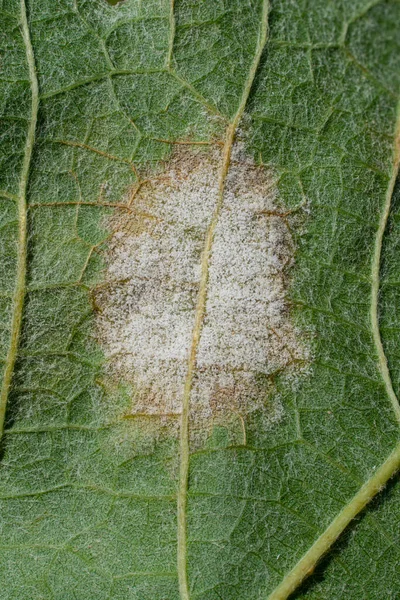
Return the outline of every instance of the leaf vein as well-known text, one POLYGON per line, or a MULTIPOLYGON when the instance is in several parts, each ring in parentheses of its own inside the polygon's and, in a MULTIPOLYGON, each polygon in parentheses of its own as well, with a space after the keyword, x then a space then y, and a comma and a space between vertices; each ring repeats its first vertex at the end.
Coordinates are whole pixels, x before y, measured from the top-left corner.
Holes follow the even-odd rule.
POLYGON ((25 47, 31 85, 31 118, 26 139, 24 156, 20 178, 18 203, 19 230, 18 235, 18 251, 16 279, 13 302, 13 313, 11 325, 10 341, 5 366, 3 379, 0 392, 0 439, 3 433, 7 403, 19 346, 26 287, 27 255, 27 202, 26 198, 30 168, 34 146, 39 103, 39 90, 34 53, 30 37, 25 0, 21 0, 20 6, 21 14, 21 30, 25 47))

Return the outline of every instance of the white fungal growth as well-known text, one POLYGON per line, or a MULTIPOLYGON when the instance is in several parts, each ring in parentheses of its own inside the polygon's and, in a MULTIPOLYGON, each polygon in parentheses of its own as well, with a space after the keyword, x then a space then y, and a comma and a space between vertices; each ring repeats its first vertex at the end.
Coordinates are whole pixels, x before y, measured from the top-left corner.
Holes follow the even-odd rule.
MULTIPOLYGON (((162 175, 143 187, 132 203, 133 216, 120 216, 111 224, 116 229, 107 253, 107 285, 97 292, 98 316, 98 333, 112 373, 116 378, 133 383, 132 412, 160 415, 180 414, 182 407, 183 391, 189 359, 201 273, 201 260, 206 234, 216 206, 221 158, 218 151, 196 153, 177 153, 162 175)), ((243 416, 267 403, 268 377, 305 357, 305 351, 292 324, 286 302, 287 270, 293 259, 294 247, 287 219, 277 207, 276 183, 272 172, 257 167, 235 148, 225 187, 223 207, 216 227, 208 270, 206 310, 202 326, 190 403, 192 421, 196 423, 236 412, 243 416)))

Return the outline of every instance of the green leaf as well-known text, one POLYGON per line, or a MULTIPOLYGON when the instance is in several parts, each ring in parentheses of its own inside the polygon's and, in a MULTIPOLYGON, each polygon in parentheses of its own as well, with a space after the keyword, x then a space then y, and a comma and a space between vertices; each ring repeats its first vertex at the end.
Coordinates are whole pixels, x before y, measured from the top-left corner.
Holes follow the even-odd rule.
POLYGON ((1 458, 0 463, 0 598, 7 600, 249 600, 299 598, 395 599, 400 596, 399 558, 399 354, 400 126, 400 2, 392 1, 342 0, 334 3, 281 0, 112 0, 1 0, 0 77, 0 258, 1 360, 3 380, 0 395, 1 458))

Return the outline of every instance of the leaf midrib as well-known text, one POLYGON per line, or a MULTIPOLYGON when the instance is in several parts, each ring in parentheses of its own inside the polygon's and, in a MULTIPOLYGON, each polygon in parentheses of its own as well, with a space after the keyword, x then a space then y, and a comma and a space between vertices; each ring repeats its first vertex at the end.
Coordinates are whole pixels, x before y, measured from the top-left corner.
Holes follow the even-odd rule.
MULTIPOLYGON (((267 39, 268 29, 268 22, 269 0, 263 0, 261 12, 261 17, 257 42, 249 73, 244 86, 238 108, 226 131, 225 142, 223 147, 216 203, 211 221, 208 229, 202 254, 200 284, 196 307, 190 354, 188 362, 183 395, 180 430, 180 465, 177 510, 178 539, 177 562, 180 594, 181 600, 189 600, 190 596, 189 589, 187 567, 187 504, 189 469, 189 424, 190 402, 193 380, 196 368, 197 354, 205 312, 210 261, 215 231, 223 205, 225 185, 230 166, 232 149, 237 129, 244 112, 267 39)), ((170 47, 169 62, 172 57, 172 43, 170 47)), ((173 12, 173 0, 171 0, 171 11, 173 12)))
POLYGON ((27 205, 26 196, 35 137, 39 104, 39 90, 34 53, 31 41, 25 0, 20 0, 21 30, 26 52, 31 90, 31 112, 19 184, 19 194, 17 199, 18 219, 18 243, 16 279, 13 300, 13 308, 11 326, 10 341, 5 364, 3 379, 0 392, 0 440, 3 435, 6 411, 10 388, 19 347, 22 321, 26 291, 27 253, 27 205))

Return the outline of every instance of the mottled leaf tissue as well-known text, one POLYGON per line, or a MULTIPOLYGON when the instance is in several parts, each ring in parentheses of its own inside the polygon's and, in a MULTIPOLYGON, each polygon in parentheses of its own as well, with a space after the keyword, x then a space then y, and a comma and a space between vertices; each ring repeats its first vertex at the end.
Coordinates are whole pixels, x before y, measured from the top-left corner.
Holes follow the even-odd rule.
POLYGON ((398 0, 59 0, 0 0, 0 548, 0 600, 393 600, 400 597, 400 486, 399 251, 400 241, 400 4, 398 0))

